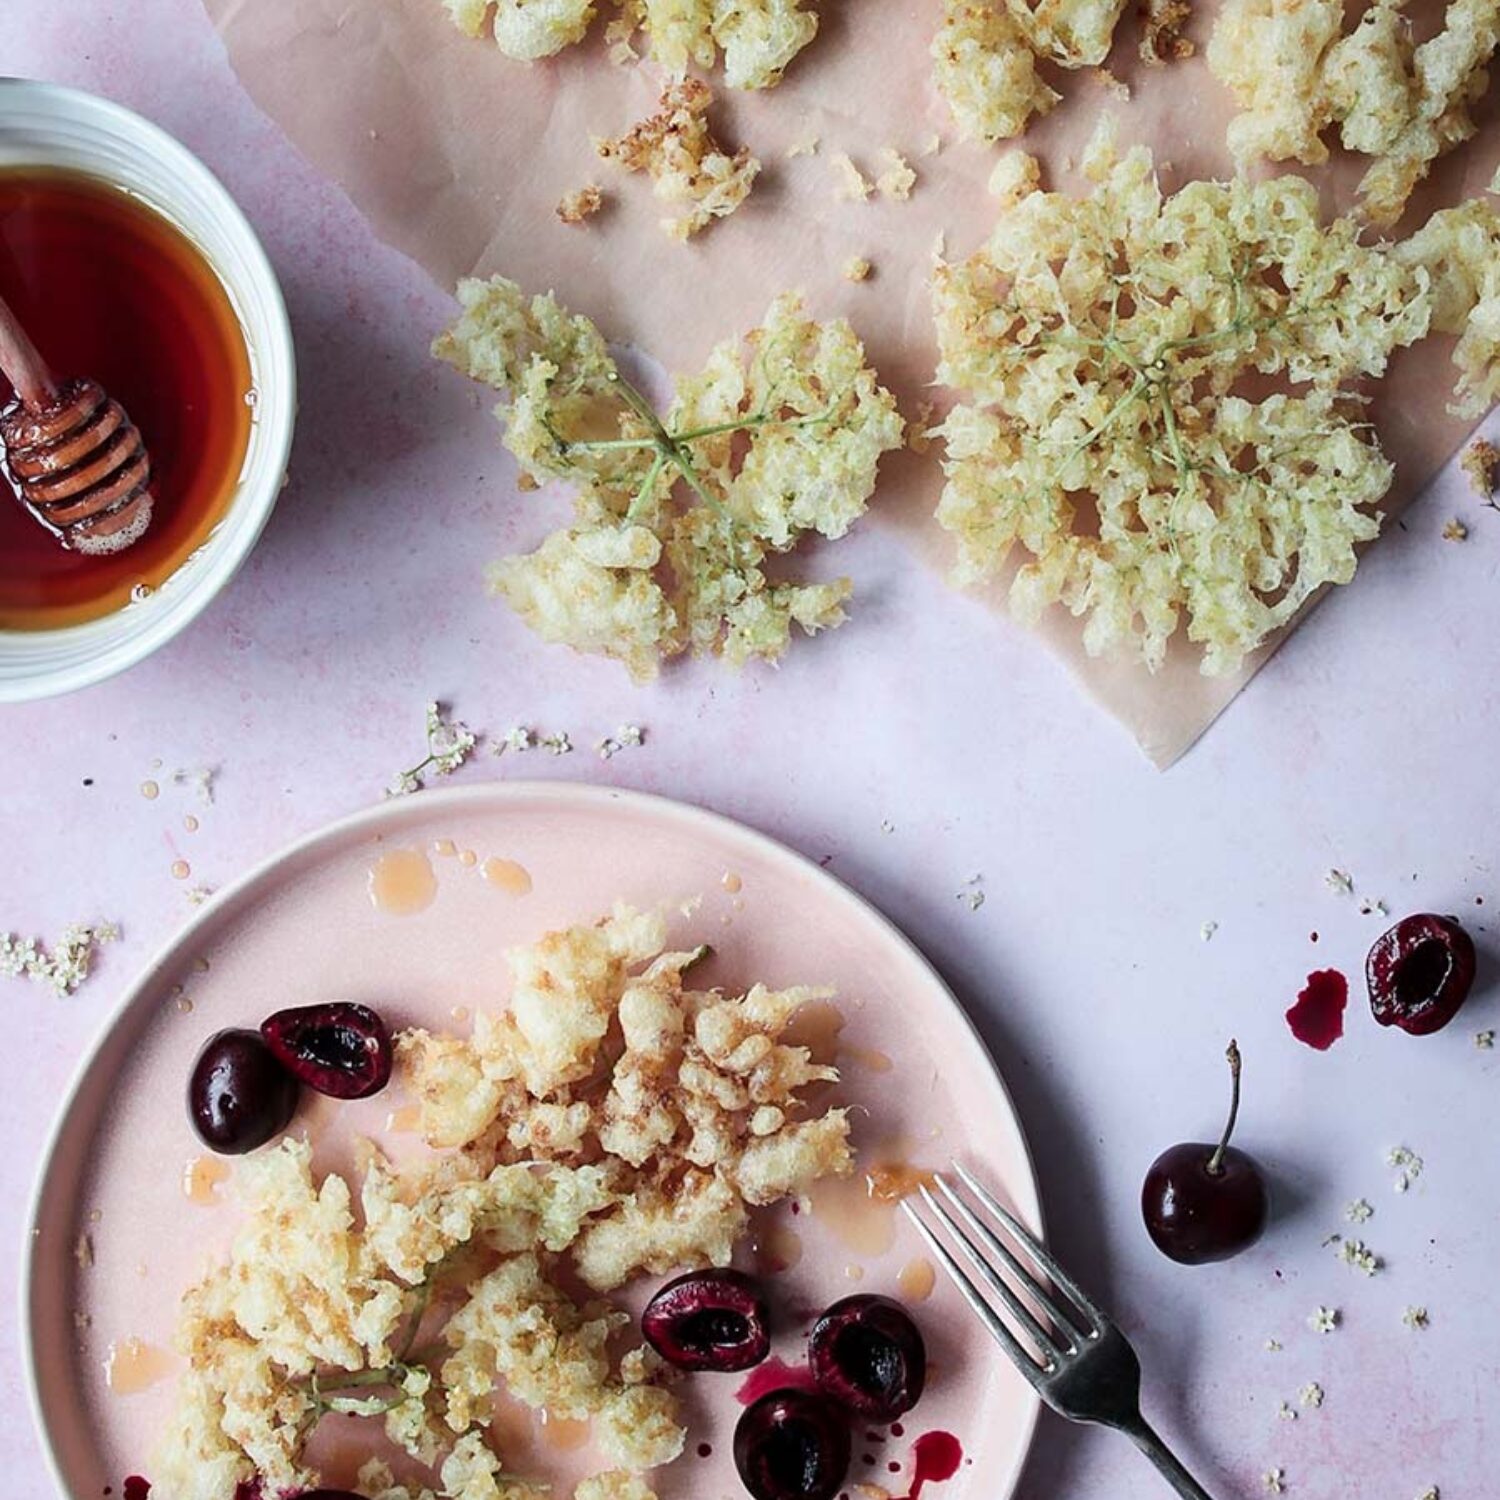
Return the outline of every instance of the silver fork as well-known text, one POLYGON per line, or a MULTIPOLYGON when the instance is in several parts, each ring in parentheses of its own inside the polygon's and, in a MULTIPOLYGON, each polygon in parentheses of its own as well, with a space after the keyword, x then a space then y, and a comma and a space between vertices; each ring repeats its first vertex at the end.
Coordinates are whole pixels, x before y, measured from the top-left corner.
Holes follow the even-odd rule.
POLYGON ((981 1281, 1017 1323, 1036 1353, 1029 1351, 939 1235, 908 1199, 902 1206, 976 1314, 1047 1405, 1067 1419, 1112 1427, 1130 1437, 1179 1495, 1191 1500, 1212 1500, 1142 1416, 1139 1401, 1141 1371, 1138 1358, 1123 1334, 1022 1224, 959 1163, 952 1170, 985 1212, 998 1222, 1048 1281, 1042 1281, 939 1173, 934 1179, 941 1197, 924 1186, 919 1190, 922 1202, 981 1281), (1009 1275, 1008 1281, 996 1267, 997 1260, 1009 1275))

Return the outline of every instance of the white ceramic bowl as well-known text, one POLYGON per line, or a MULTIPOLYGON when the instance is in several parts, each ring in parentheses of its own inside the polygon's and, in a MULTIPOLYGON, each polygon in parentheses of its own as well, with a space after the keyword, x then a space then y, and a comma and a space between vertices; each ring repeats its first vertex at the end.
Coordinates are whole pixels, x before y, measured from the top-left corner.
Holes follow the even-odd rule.
POLYGON ((207 541, 157 591, 101 618, 59 629, 0 632, 0 704, 62 694, 103 679, 138 662, 186 627, 226 585, 252 549, 270 515, 284 479, 295 416, 295 363, 287 314, 276 276, 253 229, 222 185, 194 155, 158 127, 121 106, 81 91, 27 80, 0 78, 0 167, 31 165, 78 170, 108 180, 140 196, 188 236, 216 270, 238 315, 246 340, 257 401, 239 487, 221 521, 207 541))

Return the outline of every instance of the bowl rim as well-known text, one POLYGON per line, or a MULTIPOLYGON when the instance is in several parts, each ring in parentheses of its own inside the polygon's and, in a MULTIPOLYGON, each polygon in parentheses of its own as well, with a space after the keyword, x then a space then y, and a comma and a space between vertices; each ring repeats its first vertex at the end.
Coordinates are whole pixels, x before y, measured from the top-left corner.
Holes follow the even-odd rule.
MULTIPOLYGON (((65 1128, 89 1076, 115 1030, 151 984, 159 980, 195 933, 276 877, 279 869, 320 846, 381 829, 382 822, 400 815, 409 798, 387 799, 320 825, 267 855, 205 902, 186 925, 163 940, 120 993, 72 1071, 47 1133, 27 1202, 20 1259, 18 1324, 20 1361, 33 1428, 58 1495, 72 1498, 43 1408, 33 1318, 33 1281, 45 1190, 65 1128)), ((1024 1179, 1005 1185, 1022 1217, 1045 1239, 1046 1231, 1034 1154, 1013 1095, 974 1018, 932 960, 896 922, 846 880, 774 836, 726 814, 655 793, 600 784, 530 778, 422 790, 422 805, 459 809, 467 805, 519 801, 538 796, 560 798, 588 807, 621 804, 653 817, 679 820, 688 826, 711 827, 747 842, 769 857, 802 868, 880 928, 948 1000, 1007 1110, 1024 1170, 1024 1179)), ((1015 1462, 992 1491, 998 1496, 1013 1496, 1033 1452, 1042 1402, 1028 1382, 1023 1396, 1027 1409, 1015 1462)))
MULTIPOLYGON (((157 159, 170 179, 193 184, 211 201, 214 213, 247 265, 247 281, 263 304, 268 330, 256 351, 262 365, 285 367, 286 397, 265 440, 264 465, 268 475, 263 492, 240 486, 217 525, 222 528, 237 517, 236 533, 210 558, 197 586, 174 597, 171 606, 123 641, 108 641, 81 660, 45 667, 32 675, 0 680, 0 706, 65 695, 114 676, 143 661, 191 625, 232 581, 255 548, 275 508, 287 472, 297 411, 297 365, 290 320, 280 281, 255 228, 221 179, 187 146, 154 121, 105 96, 73 86, 0 74, 0 126, 13 102, 33 105, 86 125, 91 118, 108 120, 157 159)), ((99 623, 90 620, 39 631, 0 631, 0 636, 63 641, 99 623)), ((171 202, 158 205, 196 245, 196 236, 175 217, 171 202)), ((213 268, 236 303, 242 298, 217 264, 213 268)), ((213 549, 217 530, 201 544, 213 549)))

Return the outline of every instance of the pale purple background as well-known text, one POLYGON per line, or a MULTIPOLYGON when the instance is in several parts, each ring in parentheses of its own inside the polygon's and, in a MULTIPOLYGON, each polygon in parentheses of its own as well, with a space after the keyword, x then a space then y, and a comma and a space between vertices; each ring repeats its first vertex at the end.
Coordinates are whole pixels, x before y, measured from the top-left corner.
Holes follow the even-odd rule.
MULTIPOLYGON (((981 1019, 1033 1141, 1056 1245, 1138 1338, 1153 1413, 1218 1496, 1254 1496, 1274 1464, 1294 1497, 1414 1500, 1431 1483, 1449 1500, 1495 1496, 1500 1320, 1495 1287, 1500 1053, 1476 1050, 1475 1030, 1500 1026, 1493 976, 1447 1033, 1423 1041, 1375 1029, 1356 983, 1348 1036, 1326 1056, 1295 1044, 1281 1019, 1309 969, 1331 963, 1355 976, 1380 921, 1323 886, 1333 864, 1393 908, 1459 911, 1495 965, 1496 839, 1500 829, 1500 514, 1481 510, 1452 471, 1367 557, 1357 584, 1320 610, 1185 762, 1161 776, 1025 634, 922 568, 893 534, 869 524, 839 550, 861 587, 854 621, 771 672, 689 667, 639 690, 617 669, 542 646, 481 591, 478 561, 543 529, 541 502, 516 499, 485 401, 424 352, 451 305, 416 267, 374 241, 337 186, 318 179, 241 91, 194 0, 6 0, 0 7, 0 70, 85 85, 145 112, 218 171, 259 229, 286 287, 302 365, 302 416, 289 489, 245 572, 185 637, 124 677, 64 701, 6 710, 0 754, 1 928, 53 935, 72 919, 119 918, 128 934, 72 1000, 4 981, 7 1149, 0 1162, 0 1281, 14 1285, 27 1196, 48 1121, 77 1060, 133 970, 191 915, 184 887, 228 880, 293 837, 377 798, 390 773, 419 757, 423 701, 440 696, 477 728, 522 722, 572 733, 572 757, 481 760, 461 775, 586 777, 680 796, 733 815, 821 859, 906 926, 981 1019), (1274 1172, 1282 1212, 1260 1248, 1221 1268, 1181 1269, 1158 1257, 1141 1230, 1136 1196, 1143 1169, 1168 1142, 1217 1133, 1230 1033, 1248 1058, 1242 1141, 1274 1172), (1339 1264, 1322 1242, 1361 1193, 1378 1209, 1363 1235, 1389 1264, 1373 1281, 1339 1264), (1421 1153, 1428 1170, 1407 1196, 1394 1195, 1384 1152, 1399 1142, 1421 1153), (601 763, 589 746, 624 720, 646 725, 648 745, 601 763), (166 773, 218 766, 216 805, 201 809, 166 773), (1310 1379, 1326 1389, 1323 1409, 1277 1418, 1310 1379), (1318 1337, 1304 1321, 1318 1303, 1342 1308, 1341 1330, 1318 1337), (987 902, 974 912, 956 895, 980 871, 987 902), (1429 1332, 1402 1327, 1406 1304, 1429 1307, 1429 1332), (1463 546, 1439 537, 1454 513, 1472 527, 1463 546)), ((1045 1420, 1022 1490, 1026 1500, 1151 1499, 1166 1491, 1121 1440, 1045 1420)), ((30 1429, 13 1323, 0 1326, 0 1409, 9 1496, 47 1495, 51 1485, 30 1429)))

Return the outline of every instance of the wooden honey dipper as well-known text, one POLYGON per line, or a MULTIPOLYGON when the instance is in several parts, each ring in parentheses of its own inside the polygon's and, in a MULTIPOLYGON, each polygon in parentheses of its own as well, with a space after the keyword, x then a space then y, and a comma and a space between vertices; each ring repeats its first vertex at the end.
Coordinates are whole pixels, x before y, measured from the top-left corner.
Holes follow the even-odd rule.
POLYGON ((12 482, 31 514, 56 535, 64 546, 84 554, 101 555, 121 551, 142 538, 152 519, 151 464, 140 434, 118 402, 90 377, 57 381, 8 304, 0 296, 0 369, 15 390, 15 399, 0 412, 0 449, 12 482))

